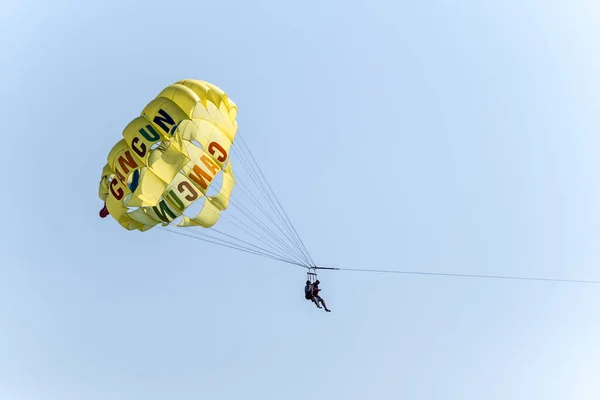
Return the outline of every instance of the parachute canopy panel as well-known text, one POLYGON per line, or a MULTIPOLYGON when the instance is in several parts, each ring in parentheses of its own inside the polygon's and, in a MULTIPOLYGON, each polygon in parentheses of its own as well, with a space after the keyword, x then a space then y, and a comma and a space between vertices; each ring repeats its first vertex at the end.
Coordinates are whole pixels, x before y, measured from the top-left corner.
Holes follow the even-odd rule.
POLYGON ((140 116, 132 120, 123 131, 122 138, 109 152, 99 186, 99 196, 106 204, 100 214, 103 218, 109 214, 126 229, 145 231, 159 224, 166 226, 181 217, 181 225, 210 227, 218 221, 222 211, 226 209, 235 183, 232 166, 229 160, 229 153, 237 132, 237 107, 221 89, 207 82, 196 80, 182 80, 165 88, 143 108, 140 116), (221 172, 226 183, 215 196, 205 195, 214 179, 221 172), (197 201, 205 202, 202 209, 197 215, 185 215, 185 210, 197 201))

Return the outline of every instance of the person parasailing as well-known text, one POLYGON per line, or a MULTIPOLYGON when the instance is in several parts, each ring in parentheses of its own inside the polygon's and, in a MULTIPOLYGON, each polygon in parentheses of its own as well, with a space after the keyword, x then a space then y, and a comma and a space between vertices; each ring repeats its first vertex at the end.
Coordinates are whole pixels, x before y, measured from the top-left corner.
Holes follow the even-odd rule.
POLYGON ((322 298, 318 293, 322 290, 317 286, 321 283, 318 279, 312 284, 312 292, 313 300, 317 306, 317 307, 321 308, 318 303, 321 303, 326 312, 331 312, 331 310, 327 308, 325 301, 322 298))
POLYGON ((305 293, 305 299, 310 300, 319 308, 325 308, 326 312, 330 312, 321 296, 319 294, 320 290, 318 286, 320 282, 317 278, 316 272, 309 271, 307 274, 307 279, 306 284, 304 289, 305 293), (322 307, 318 304, 320 303, 324 306, 322 307))

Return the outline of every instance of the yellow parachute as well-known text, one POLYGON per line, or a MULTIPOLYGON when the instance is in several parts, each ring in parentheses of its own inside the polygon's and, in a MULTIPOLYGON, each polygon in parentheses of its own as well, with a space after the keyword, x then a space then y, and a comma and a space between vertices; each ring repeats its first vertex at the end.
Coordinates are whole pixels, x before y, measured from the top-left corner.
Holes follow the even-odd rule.
POLYGON ((157 226, 187 236, 254 254, 309 268, 315 267, 313 261, 246 143, 238 132, 236 104, 218 87, 205 81, 185 79, 164 88, 122 132, 122 137, 109 152, 99 185, 99 197, 105 204, 99 215, 104 218, 110 214, 124 229, 145 232, 157 226), (245 185, 238 171, 234 177, 231 159, 232 152, 236 154, 235 166, 240 165, 253 184, 245 185), (213 227, 223 220, 230 225, 222 226, 238 228, 233 234, 213 227), (239 188, 249 202, 238 201, 232 193, 234 187, 239 188), (185 233, 178 229, 172 230, 171 226, 184 228, 185 233))
POLYGON ((106 203, 100 214, 103 218, 110 214, 125 229, 145 231, 159 224, 166 226, 181 217, 178 226, 194 226, 211 227, 217 222, 223 210, 227 209, 235 181, 228 154, 237 134, 237 107, 221 89, 207 82, 196 80, 182 80, 167 87, 143 109, 141 115, 130 122, 123 131, 123 137, 111 150, 102 173, 99 189, 99 197, 106 203), (206 194, 218 173, 222 173, 222 185, 216 196, 206 194), (195 202, 204 202, 201 211, 195 215, 185 215, 185 211, 195 202))

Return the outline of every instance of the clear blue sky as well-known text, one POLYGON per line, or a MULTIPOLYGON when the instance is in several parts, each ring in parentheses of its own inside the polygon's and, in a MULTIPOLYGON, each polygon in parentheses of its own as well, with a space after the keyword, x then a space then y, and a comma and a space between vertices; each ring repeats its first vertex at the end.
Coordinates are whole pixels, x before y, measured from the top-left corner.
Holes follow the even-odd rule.
POLYGON ((10 400, 307 399, 553 400, 600 398, 599 286, 335 272, 321 274, 323 295, 334 312, 324 313, 302 299, 303 270, 159 231, 140 234, 124 231, 111 219, 98 219, 97 183, 108 152, 124 127, 162 87, 183 78, 203 79, 221 86, 239 106, 239 125, 316 262, 348 268, 369 268, 586 279, 600 279, 600 140, 598 135, 600 122, 600 6, 587 0, 424 1, 211 1, 4 1, 0 18, 2 108, 4 132, 1 248, 0 311, 0 398, 10 400))

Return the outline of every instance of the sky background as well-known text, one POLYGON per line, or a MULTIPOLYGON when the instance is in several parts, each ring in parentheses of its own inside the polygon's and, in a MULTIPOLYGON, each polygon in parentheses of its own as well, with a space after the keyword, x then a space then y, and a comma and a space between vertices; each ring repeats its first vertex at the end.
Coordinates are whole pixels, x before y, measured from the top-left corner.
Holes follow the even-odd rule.
POLYGON ((333 312, 325 313, 303 299, 304 272, 299 268, 156 230, 142 234, 121 229, 113 219, 99 219, 98 181, 108 153, 125 127, 162 88, 183 78, 204 79, 221 87, 239 105, 238 126, 317 263, 345 267, 600 280, 600 168, 598 127, 600 123, 600 6, 592 0, 416 1, 112 1, 13 1, 3 1, 0 16, 0 77, 4 151, 0 163, 3 171, 0 300, 0 398, 9 400, 318 399, 443 399, 447 400, 600 399, 600 290, 594 285, 341 272, 320 273, 322 293, 333 312))

